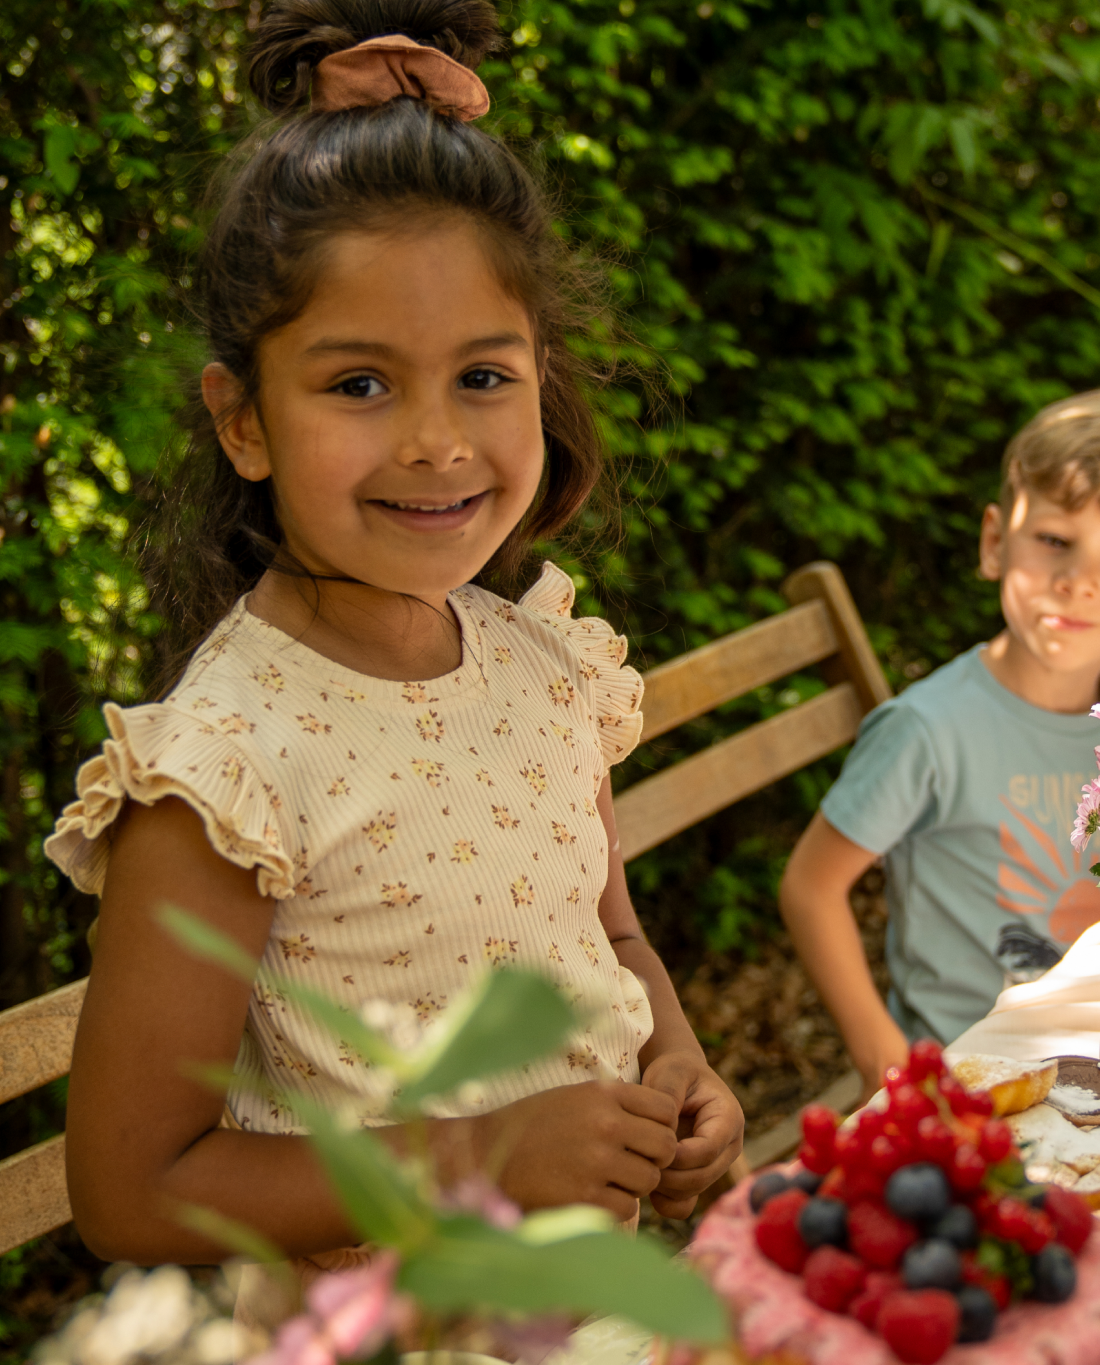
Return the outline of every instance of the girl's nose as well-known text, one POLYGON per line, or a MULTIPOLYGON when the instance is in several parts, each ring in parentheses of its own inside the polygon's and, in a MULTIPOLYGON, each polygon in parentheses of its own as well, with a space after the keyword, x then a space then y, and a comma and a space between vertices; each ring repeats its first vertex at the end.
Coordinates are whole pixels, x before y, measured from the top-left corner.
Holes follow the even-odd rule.
POLYGON ((473 448, 463 426, 457 419, 457 415, 447 410, 447 405, 438 403, 419 405, 410 412, 399 437, 396 454, 399 462, 407 467, 418 464, 426 465, 437 471, 442 471, 473 458, 473 448))

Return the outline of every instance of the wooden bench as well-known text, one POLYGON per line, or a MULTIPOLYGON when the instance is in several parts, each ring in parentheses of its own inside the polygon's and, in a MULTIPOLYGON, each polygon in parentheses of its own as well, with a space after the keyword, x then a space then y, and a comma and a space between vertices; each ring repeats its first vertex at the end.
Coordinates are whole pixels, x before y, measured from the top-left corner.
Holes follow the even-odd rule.
MULTIPOLYGON (((831 753, 854 738, 863 715, 892 695, 838 567, 821 561, 798 570, 782 586, 791 608, 662 665, 645 674, 643 742, 656 738, 732 699, 810 666, 820 665, 827 690, 630 786, 615 802, 622 851, 628 861, 712 814, 831 753)), ((0 1103, 18 1097, 68 1073, 86 979, 0 1013, 0 1103)), ((58 1135, 0 1162, 0 1253, 64 1224, 71 1218, 64 1173, 64 1135, 58 1135)), ((788 1120, 747 1147, 742 1169, 761 1165, 791 1149, 797 1141, 796 1120, 788 1120)), ((839 1109, 852 1106, 859 1091, 858 1076, 852 1072, 821 1097, 839 1109)))

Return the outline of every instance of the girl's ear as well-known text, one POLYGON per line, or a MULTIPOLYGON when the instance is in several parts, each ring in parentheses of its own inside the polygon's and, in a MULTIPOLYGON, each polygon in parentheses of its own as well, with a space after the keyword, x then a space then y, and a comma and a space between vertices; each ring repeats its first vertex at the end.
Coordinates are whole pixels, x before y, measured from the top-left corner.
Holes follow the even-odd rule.
POLYGON ((220 443, 226 455, 240 476, 251 481, 260 481, 270 476, 271 468, 263 431, 254 404, 242 401, 243 391, 239 380, 220 361, 206 365, 202 373, 202 391, 204 403, 214 419, 220 443))
POLYGON ((1003 512, 999 505, 990 503, 984 510, 981 527, 979 553, 979 575, 989 581, 999 581, 1002 575, 1003 565, 1004 536, 1005 532, 1003 512))

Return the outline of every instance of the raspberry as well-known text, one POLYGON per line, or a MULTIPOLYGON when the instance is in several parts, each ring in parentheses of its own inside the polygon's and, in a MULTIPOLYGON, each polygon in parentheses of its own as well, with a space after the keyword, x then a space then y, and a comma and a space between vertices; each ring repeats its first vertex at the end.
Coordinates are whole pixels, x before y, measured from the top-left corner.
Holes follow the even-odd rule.
POLYGON ((982 1127, 977 1148, 984 1159, 991 1163, 996 1163, 1008 1156, 1014 1145, 1013 1134, 1007 1123, 999 1119, 991 1119, 982 1127))
POLYGON ((864 1290, 849 1304, 848 1313, 871 1331, 876 1331, 879 1313, 886 1298, 904 1287, 902 1278, 895 1271, 868 1271, 864 1290))
POLYGON ((866 1277, 866 1269, 857 1258, 833 1246, 821 1246, 811 1253, 804 1266, 804 1289, 808 1298, 819 1306, 838 1313, 843 1313, 852 1299, 863 1289, 866 1277))
POLYGON ((870 1200, 860 1200, 849 1209, 848 1222, 849 1245, 851 1250, 869 1265, 881 1269, 892 1269, 897 1265, 907 1248, 918 1240, 918 1233, 914 1226, 894 1214, 882 1203, 870 1200))
POLYGON ((1071 1191, 1052 1184, 1047 1190, 1042 1208, 1053 1224, 1056 1241, 1075 1254, 1079 1253, 1090 1235, 1093 1222, 1090 1207, 1081 1196, 1071 1191))
POLYGON ((797 1228, 798 1217, 802 1209, 809 1201, 809 1196, 795 1187, 777 1195, 768 1201, 757 1219, 755 1233, 757 1245, 763 1254, 783 1269, 796 1274, 801 1272, 809 1252, 797 1228))
POLYGON ((838 1124, 838 1115, 832 1110, 822 1104, 811 1104, 802 1111, 801 1120, 802 1135, 809 1144, 826 1151, 834 1141, 838 1124))
POLYGON ((938 1112, 937 1106, 931 1099, 915 1086, 911 1084, 903 1084, 894 1091, 890 1099, 889 1114, 902 1130, 908 1133, 914 1132, 922 1118, 936 1116, 938 1112))
POLYGON ((899 1359, 909 1365, 932 1365, 942 1357, 954 1342, 959 1324, 960 1308, 954 1295, 941 1289, 926 1289, 917 1291, 899 1291, 889 1296, 883 1304, 878 1317, 878 1330, 899 1359))
POLYGON ((918 1083, 928 1077, 938 1079, 944 1075, 945 1067, 940 1044, 931 1039, 922 1039, 914 1044, 910 1052, 908 1068, 909 1074, 913 1082, 918 1083))
POLYGON ((824 1175, 833 1169, 836 1159, 832 1144, 827 1150, 811 1145, 808 1141, 804 1141, 798 1151, 798 1159, 806 1169, 816 1174, 824 1175))
POLYGON ((917 1127, 917 1147, 919 1155, 925 1160, 932 1162, 946 1169, 950 1166, 955 1150, 954 1136, 945 1123, 937 1117, 928 1116, 921 1119, 917 1127))
POLYGON ((957 1191, 963 1192, 977 1190, 985 1177, 986 1163, 975 1146, 965 1141, 957 1145, 948 1173, 951 1185, 957 1191))

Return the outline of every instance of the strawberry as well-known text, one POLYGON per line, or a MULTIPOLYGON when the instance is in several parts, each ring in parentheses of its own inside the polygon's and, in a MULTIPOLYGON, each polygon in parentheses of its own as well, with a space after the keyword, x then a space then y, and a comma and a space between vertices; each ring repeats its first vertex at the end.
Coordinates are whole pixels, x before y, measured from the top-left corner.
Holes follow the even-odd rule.
POLYGON ((891 1294, 905 1288, 902 1276, 895 1271, 868 1271, 864 1289, 849 1303, 848 1313, 870 1330, 875 1331, 880 1310, 886 1298, 891 1294))
POLYGON ((810 1198, 803 1190, 794 1188, 772 1198, 762 1209, 755 1226, 755 1238, 760 1251, 783 1269, 796 1274, 801 1272, 810 1252, 798 1230, 797 1223, 800 1212, 810 1198))
POLYGON ((960 1311, 955 1295, 943 1290, 927 1289, 916 1291, 900 1291, 886 1297, 878 1316, 878 1331, 901 1361, 909 1365, 934 1365, 954 1343, 959 1323, 960 1311))
POLYGON ((1052 1223, 1056 1240, 1076 1255, 1080 1252, 1092 1231, 1093 1221, 1090 1207, 1080 1195, 1053 1184, 1047 1189, 1042 1209, 1052 1223))
POLYGON ((838 1313, 843 1313, 851 1301, 865 1287, 866 1269, 857 1258, 831 1245, 823 1245, 814 1250, 806 1261, 804 1269, 804 1289, 808 1298, 819 1306, 838 1313))
POLYGON ((857 1202, 849 1210, 848 1222, 849 1244, 852 1251, 870 1266, 881 1269, 893 1269, 899 1262, 905 1251, 918 1240, 918 1233, 914 1225, 900 1218, 877 1200, 864 1199, 857 1202))

